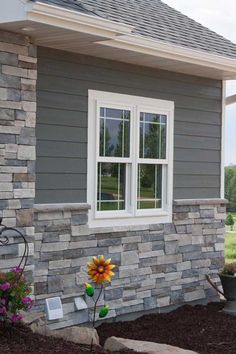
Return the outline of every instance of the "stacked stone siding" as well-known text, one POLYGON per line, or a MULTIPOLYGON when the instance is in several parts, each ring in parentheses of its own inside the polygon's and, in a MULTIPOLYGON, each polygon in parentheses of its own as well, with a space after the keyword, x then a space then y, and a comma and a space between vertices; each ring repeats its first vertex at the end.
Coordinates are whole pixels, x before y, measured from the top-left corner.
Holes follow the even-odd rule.
POLYGON ((89 320, 90 310, 82 315, 75 311, 74 298, 84 294, 84 283, 87 279, 86 272, 86 265, 93 255, 103 255, 110 258, 118 266, 115 277, 110 286, 106 287, 102 297, 101 304, 105 301, 111 306, 110 317, 181 304, 197 300, 210 300, 216 296, 215 292, 206 281, 205 275, 209 273, 214 281, 218 281, 217 273, 224 260, 224 232, 225 206, 224 201, 217 200, 203 201, 175 201, 172 224, 161 224, 122 228, 89 229, 87 225, 87 211, 86 206, 79 207, 73 206, 58 206, 50 209, 39 206, 35 208, 35 295, 38 308, 43 309, 45 298, 58 296, 62 298, 65 316, 61 322, 52 323, 50 327, 55 328, 86 322, 89 320))
MULTIPOLYGON (((5 225, 19 228, 27 237, 29 242, 30 254, 27 270, 30 277, 32 279, 34 244, 33 208, 35 189, 35 133, 36 111, 36 87, 37 65, 36 50, 35 46, 31 44, 29 38, 17 34, 0 31, 0 215, 3 219, 5 225)), ((13 240, 9 240, 14 244, 4 247, 0 247, 0 269, 5 270, 10 268, 18 263, 23 252, 23 248, 18 239, 13 240)))

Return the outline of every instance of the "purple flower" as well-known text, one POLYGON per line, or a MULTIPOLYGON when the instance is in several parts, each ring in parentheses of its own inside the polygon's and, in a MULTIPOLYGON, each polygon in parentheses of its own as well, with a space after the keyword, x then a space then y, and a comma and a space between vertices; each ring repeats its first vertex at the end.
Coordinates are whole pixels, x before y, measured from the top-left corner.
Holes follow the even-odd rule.
POLYGON ((19 273, 23 270, 18 266, 14 267, 11 269, 11 272, 19 273))
POLYGON ((3 283, 0 287, 2 291, 5 291, 10 288, 10 283, 8 282, 4 282, 6 283, 3 283))
POLYGON ((21 320, 22 318, 22 316, 17 314, 13 314, 11 317, 12 322, 17 322, 21 320))
POLYGON ((4 305, 6 305, 6 301, 3 297, 1 300, 2 305, 6 306, 4 305))
POLYGON ((32 307, 33 300, 29 297, 23 297, 22 299, 22 303, 26 305, 27 305, 28 309, 31 309, 32 307))
POLYGON ((0 307, 0 315, 5 315, 6 313, 6 308, 4 307, 0 307))

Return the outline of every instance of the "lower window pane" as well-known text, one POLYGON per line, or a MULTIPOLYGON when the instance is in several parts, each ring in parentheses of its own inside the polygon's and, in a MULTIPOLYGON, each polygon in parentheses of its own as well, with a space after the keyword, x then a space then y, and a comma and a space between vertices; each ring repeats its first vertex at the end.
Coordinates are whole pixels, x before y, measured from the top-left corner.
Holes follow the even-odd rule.
POLYGON ((121 163, 98 163, 98 178, 97 185, 98 189, 97 198, 97 211, 114 210, 125 210, 125 191, 126 169, 126 165, 121 163))
POLYGON ((162 206, 162 165, 146 164, 138 164, 138 188, 137 192, 138 196, 137 203, 137 209, 155 209, 163 207, 162 206))

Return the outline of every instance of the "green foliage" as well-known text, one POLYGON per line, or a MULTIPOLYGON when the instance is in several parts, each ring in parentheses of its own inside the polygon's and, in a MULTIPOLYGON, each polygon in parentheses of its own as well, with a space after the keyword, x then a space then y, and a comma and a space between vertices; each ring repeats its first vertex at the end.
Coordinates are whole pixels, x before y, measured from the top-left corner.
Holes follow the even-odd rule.
POLYGON ((106 305, 102 307, 99 313, 99 317, 102 318, 106 317, 109 312, 109 307, 110 306, 106 305))
POLYGON ((228 214, 226 218, 225 224, 228 226, 231 226, 231 230, 233 231, 233 227, 235 223, 234 219, 232 214, 228 214))
POLYGON ((221 274, 226 275, 230 275, 234 276, 232 275, 236 274, 236 262, 233 263, 227 264, 226 264, 223 269, 221 273, 221 274))
POLYGON ((12 268, 12 270, 5 273, 0 273, 0 316, 4 319, 8 318, 15 322, 21 319, 23 317, 19 313, 20 309, 25 311, 29 310, 32 306, 32 300, 29 296, 31 290, 30 283, 26 281, 24 277, 21 272, 23 271, 18 267, 12 268))
POLYGON ((92 285, 87 283, 85 285, 85 290, 86 294, 90 297, 93 297, 94 293, 94 289, 92 285))
POLYGON ((236 232, 227 232, 225 236, 225 262, 228 263, 236 262, 236 232))
POLYGON ((236 166, 230 166, 225 168, 225 198, 228 199, 229 203, 228 209, 232 211, 235 210, 236 212, 236 166))

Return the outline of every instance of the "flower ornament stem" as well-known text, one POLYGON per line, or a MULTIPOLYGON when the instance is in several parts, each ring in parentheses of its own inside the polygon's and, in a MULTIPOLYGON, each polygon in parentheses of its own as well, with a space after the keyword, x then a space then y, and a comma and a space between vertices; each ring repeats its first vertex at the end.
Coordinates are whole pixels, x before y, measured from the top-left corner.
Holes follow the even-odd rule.
POLYGON ((101 284, 100 290, 97 298, 94 304, 93 319, 92 325, 94 329, 95 326, 96 314, 97 305, 102 293, 103 289, 103 284, 101 284))
MULTIPOLYGON (((95 328, 96 314, 97 307, 98 303, 103 291, 105 282, 111 282, 111 277, 115 275, 111 270, 115 268, 115 265, 111 264, 111 259, 105 259, 103 255, 102 256, 94 257, 92 258, 92 262, 88 264, 88 269, 87 273, 90 278, 96 285, 100 284, 100 289, 96 300, 93 299, 94 293, 94 289, 92 285, 88 283, 85 284, 85 291, 88 296, 92 298, 94 302, 93 315, 92 324, 92 328, 95 328)), ((99 313, 99 317, 102 318, 106 317, 109 311, 109 306, 104 305, 99 313)), ((93 339, 92 337, 90 348, 90 353, 92 353, 93 343, 93 339)))

